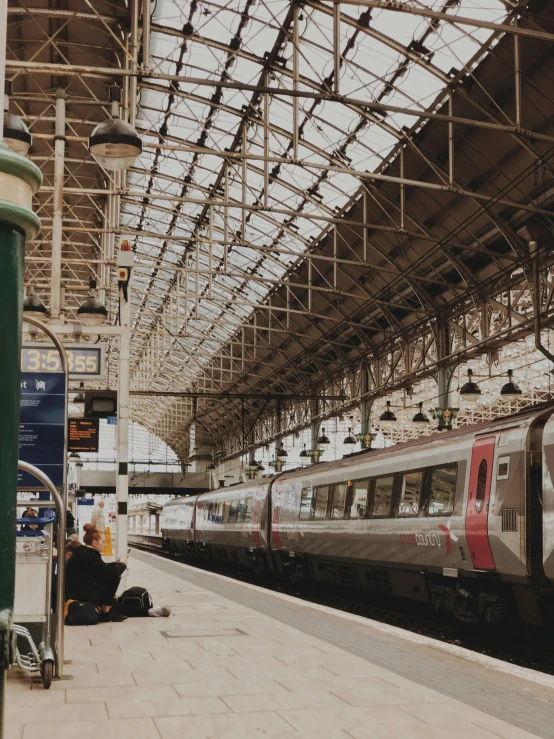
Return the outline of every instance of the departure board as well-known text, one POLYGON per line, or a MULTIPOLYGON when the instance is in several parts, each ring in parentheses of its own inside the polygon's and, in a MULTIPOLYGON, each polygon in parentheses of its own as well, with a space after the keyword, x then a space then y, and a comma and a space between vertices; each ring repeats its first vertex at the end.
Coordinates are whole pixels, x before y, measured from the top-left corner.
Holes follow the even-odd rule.
POLYGON ((99 419, 95 418, 88 419, 74 418, 68 418, 68 451, 73 452, 98 452, 99 440, 99 419))
MULTIPOLYGON (((71 379, 103 379, 105 370, 105 344, 72 344, 65 346, 69 368, 69 375, 71 379)), ((47 343, 37 343, 31 344, 27 343, 22 346, 21 367, 21 372, 58 372, 62 371, 60 355, 55 346, 47 343)))

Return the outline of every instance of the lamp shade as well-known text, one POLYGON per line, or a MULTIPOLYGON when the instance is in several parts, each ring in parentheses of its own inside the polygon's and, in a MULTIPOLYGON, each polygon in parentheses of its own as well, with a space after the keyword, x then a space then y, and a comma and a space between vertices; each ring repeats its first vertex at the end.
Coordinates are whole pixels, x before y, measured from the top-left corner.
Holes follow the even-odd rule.
POLYGON ((473 403, 477 401, 481 395, 481 391, 477 383, 473 382, 473 371, 470 369, 468 369, 468 380, 460 389, 460 395, 463 399, 463 400, 468 402, 473 403))
POLYGON ((78 317, 83 325, 88 326, 99 326, 105 323, 108 315, 106 307, 95 297, 89 297, 81 304, 77 311, 78 317))
POLYGON ((29 295, 24 298, 23 303, 23 309, 24 315, 40 320, 44 320, 47 316, 47 308, 37 295, 29 295))
POLYGON ((501 390, 501 396, 513 396, 523 394, 520 388, 513 380, 513 370, 509 369, 507 375, 508 373, 508 383, 504 384, 501 390))
POLYGON ((207 465, 206 470, 214 470, 216 469, 216 465, 212 462, 209 462, 211 463, 207 465))
POLYGON ((352 428, 348 428, 348 436, 343 440, 343 444, 347 446, 353 447, 357 444, 357 440, 352 434, 352 428))
POLYGON ((3 139, 5 144, 14 152, 24 156, 27 154, 32 143, 32 137, 25 123, 17 116, 5 110, 3 118, 3 139))
POLYGON ((284 448, 282 444, 279 448, 276 453, 276 457, 279 458, 284 458, 288 457, 288 453, 287 452, 284 448))
POLYGON ((326 448, 330 446, 330 440, 325 434, 325 430, 326 429, 322 428, 322 432, 320 436, 318 437, 317 441, 317 445, 325 449, 326 448))
POLYGON ((429 419, 427 415, 423 411, 423 403, 421 402, 418 404, 419 410, 413 417, 412 422, 415 423, 429 423, 429 419))
POLYGON ((134 127, 118 118, 104 121, 96 126, 89 138, 89 150, 96 161, 103 167, 111 171, 118 171, 126 169, 132 165, 142 151, 142 141, 134 127))
POLYGON ((306 444, 303 445, 303 450, 300 452, 299 457, 302 459, 308 459, 309 457, 309 456, 306 450, 306 444))
POLYGON ((397 419, 394 413, 390 408, 390 401, 386 401, 386 409, 384 413, 380 417, 380 421, 389 422, 396 422, 397 419))

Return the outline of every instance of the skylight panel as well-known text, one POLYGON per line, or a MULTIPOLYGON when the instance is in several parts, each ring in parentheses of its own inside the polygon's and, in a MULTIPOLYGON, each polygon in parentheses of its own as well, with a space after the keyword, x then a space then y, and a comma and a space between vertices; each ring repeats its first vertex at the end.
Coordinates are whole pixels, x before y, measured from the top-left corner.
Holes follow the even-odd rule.
MULTIPOLYGON (((237 242, 226 249, 228 274, 222 273, 224 246, 213 244, 210 259, 208 243, 188 244, 197 234, 204 241, 208 232, 206 200, 224 198, 222 173, 225 169, 225 158, 214 154, 148 149, 148 142, 157 142, 169 94, 142 88, 138 128, 153 131, 145 137, 145 151, 127 177, 127 188, 139 192, 151 187, 151 210, 139 200, 122 200, 122 223, 133 228, 140 217, 143 228, 160 234, 160 239, 136 239, 138 249, 148 258, 135 272, 136 287, 150 293, 140 298, 146 308, 138 323, 147 331, 172 281, 172 265, 188 263, 191 274, 180 273, 191 293, 202 292, 200 301, 182 299, 182 315, 188 315, 187 349, 185 378, 197 377, 230 338, 279 280, 287 280, 287 270, 329 226, 325 221, 304 216, 332 216, 346 206, 360 187, 360 180, 345 171, 325 170, 331 159, 358 170, 374 171, 396 145, 403 126, 412 127, 418 119, 402 113, 389 113, 382 124, 365 121, 360 110, 327 100, 299 99, 299 120, 303 125, 303 138, 299 146, 299 159, 310 164, 307 168, 286 161, 269 163, 268 213, 247 210, 244 234, 242 208, 217 206, 212 209, 214 238, 222 241, 226 215, 229 240, 237 242), (211 294, 206 274, 196 275, 194 268, 205 270, 212 264, 211 294), (187 197, 200 203, 156 197, 156 193, 187 197), (156 256, 163 260, 152 283, 156 256), (152 185, 149 171, 156 164, 152 185), (198 307, 198 319, 190 318, 198 307)), ((343 22, 341 26, 341 94, 415 109, 428 107, 444 89, 446 75, 452 67, 461 69, 490 35, 490 30, 441 22, 429 35, 430 20, 405 13, 372 10, 368 31, 343 22), (399 49, 422 37, 432 66, 410 60, 399 49), (354 46, 346 48, 355 35, 354 46)), ((282 22, 290 9, 289 1, 258 2, 241 29, 244 2, 202 2, 197 8, 172 0, 157 0, 155 22, 181 30, 190 17, 196 36, 189 40, 153 33, 151 45, 155 68, 175 75, 177 59, 183 59, 182 75, 255 84, 261 79, 265 53, 273 48, 282 22), (240 38, 230 65, 228 50, 216 47, 232 43, 235 34, 240 38)), ((180 80, 168 120, 166 145, 181 141, 188 146, 200 142, 209 149, 241 151, 244 106, 265 102, 264 96, 247 90, 190 84, 180 80)), ((301 8, 300 90, 317 91, 333 75, 332 16, 325 9, 301 8)), ((293 98, 279 95, 270 97, 270 156, 286 160, 292 153, 293 98)), ((264 167, 261 157, 265 150, 262 125, 251 122, 248 129, 246 203, 263 205, 264 167)), ((476 0, 461 0, 459 8, 447 12, 497 21, 506 16, 501 0, 489 0, 485 7, 476 0)), ((290 32, 276 59, 277 66, 286 62, 286 72, 271 70, 270 87, 291 88, 292 45, 290 32)), ((242 160, 229 158, 229 201, 243 201, 242 160)), ((343 5, 341 14, 356 19, 367 9, 343 5)), ((417 0, 420 6, 442 11, 444 0, 417 0)))

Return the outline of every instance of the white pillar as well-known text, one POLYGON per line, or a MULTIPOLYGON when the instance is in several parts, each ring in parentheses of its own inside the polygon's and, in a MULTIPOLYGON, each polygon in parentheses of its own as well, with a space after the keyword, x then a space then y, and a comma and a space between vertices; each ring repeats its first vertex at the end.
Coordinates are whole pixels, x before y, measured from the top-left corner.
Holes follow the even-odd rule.
POLYGON ((65 101, 66 95, 63 90, 57 90, 56 95, 56 106, 54 168, 53 214, 52 233, 52 249, 50 299, 50 306, 51 320, 57 322, 62 308, 61 301, 62 242, 63 234, 63 200, 65 141, 66 116, 65 101))
POLYGON ((128 284, 126 292, 121 286, 119 293, 121 332, 119 349, 118 402, 117 440, 118 444, 118 463, 116 487, 117 510, 116 529, 116 547, 117 557, 122 557, 128 550, 128 508, 129 488, 128 460, 129 414, 129 383, 130 361, 130 331, 131 309, 129 288, 128 284))

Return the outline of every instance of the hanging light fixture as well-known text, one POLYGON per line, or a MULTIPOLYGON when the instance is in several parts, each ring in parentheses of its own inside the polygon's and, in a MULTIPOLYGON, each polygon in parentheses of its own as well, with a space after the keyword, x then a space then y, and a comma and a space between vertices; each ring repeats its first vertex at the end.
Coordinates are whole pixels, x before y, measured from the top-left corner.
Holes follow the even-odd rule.
POLYGON ((121 88, 115 84, 109 87, 110 101, 112 105, 112 118, 102 122, 96 126, 89 138, 89 150, 96 161, 104 168, 111 171, 119 171, 130 168, 142 151, 142 141, 134 127, 119 118, 119 110, 121 98, 121 88))
POLYGON ((207 466, 206 469, 208 471, 217 469, 216 468, 216 466, 212 460, 207 466))
POLYGON ((386 402, 386 409, 384 413, 380 417, 380 421, 389 422, 396 422, 397 419, 394 413, 390 408, 390 402, 388 399, 386 402))
POLYGON ((26 156, 32 143, 32 137, 25 123, 17 116, 9 112, 9 100, 13 93, 13 84, 11 80, 5 80, 4 114, 3 115, 3 141, 12 151, 21 155, 26 156))
POLYGON ((473 382, 473 371, 469 367, 468 372, 468 381, 460 389, 460 395, 464 401, 471 403, 477 402, 477 401, 481 395, 481 391, 477 383, 473 382))
POLYGON ((283 458, 281 459, 288 457, 288 453, 287 452, 284 448, 283 442, 281 442, 280 446, 276 453, 276 457, 279 458, 283 458))
POLYGON ((513 370, 509 369, 507 373, 508 377, 508 383, 504 384, 501 390, 501 396, 513 396, 523 394, 520 388, 513 380, 513 370))
POLYGON ((263 472, 265 471, 265 467, 263 466, 262 462, 260 462, 257 467, 257 472, 263 472))
POLYGON ((257 471, 258 467, 258 462, 252 457, 249 462, 248 465, 248 469, 251 471, 257 471))
POLYGON ((352 429, 350 426, 348 429, 348 435, 343 441, 344 446, 353 447, 357 444, 357 440, 352 434, 352 429))
POLYGON ((317 445, 325 450, 329 447, 331 443, 329 438, 325 435, 325 428, 322 428, 322 432, 321 434, 317 439, 317 445))
POLYGON ((48 313, 45 304, 35 295, 29 295, 24 298, 23 303, 24 318, 26 316, 44 321, 47 317, 48 313))
POLYGON ((309 456, 306 450, 306 444, 303 445, 303 449, 300 453, 299 456, 301 459, 305 459, 309 458, 309 456))
POLYGON ((77 311, 77 315, 82 324, 89 327, 93 327, 102 325, 106 322, 108 315, 106 307, 95 297, 92 296, 85 299, 79 307, 77 311))
POLYGON ((418 406, 420 410, 413 416, 412 423, 429 423, 429 419, 427 415, 423 411, 423 402, 419 402, 418 406))

